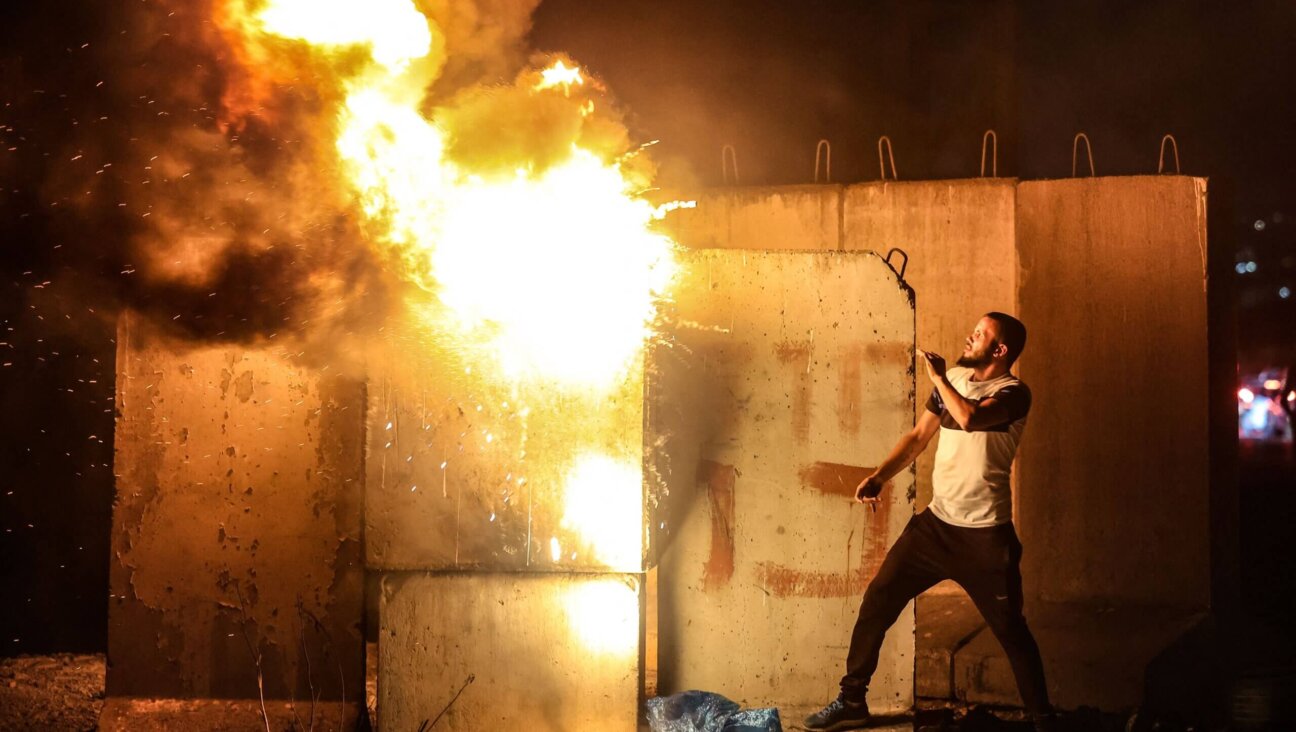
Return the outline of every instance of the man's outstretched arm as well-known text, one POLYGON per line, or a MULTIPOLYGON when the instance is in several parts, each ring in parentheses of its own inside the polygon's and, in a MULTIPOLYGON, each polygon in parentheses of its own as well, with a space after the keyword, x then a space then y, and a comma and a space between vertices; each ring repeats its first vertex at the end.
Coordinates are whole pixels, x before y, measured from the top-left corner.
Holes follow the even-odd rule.
POLYGON ((884 484, 895 475, 912 463, 926 448, 940 427, 940 417, 928 410, 924 409, 914 428, 902 436, 889 455, 874 472, 857 486, 855 494, 856 500, 862 503, 875 503, 884 484))

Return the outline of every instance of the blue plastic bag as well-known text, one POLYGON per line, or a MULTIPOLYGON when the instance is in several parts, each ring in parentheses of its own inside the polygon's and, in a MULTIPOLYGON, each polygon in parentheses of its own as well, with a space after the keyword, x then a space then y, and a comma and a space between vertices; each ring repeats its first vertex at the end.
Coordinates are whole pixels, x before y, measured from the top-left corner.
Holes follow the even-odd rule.
POLYGON ((654 698, 647 701, 647 718, 652 732, 783 732, 777 709, 772 708, 740 711, 739 705, 721 695, 702 691, 685 691, 671 696, 654 698))

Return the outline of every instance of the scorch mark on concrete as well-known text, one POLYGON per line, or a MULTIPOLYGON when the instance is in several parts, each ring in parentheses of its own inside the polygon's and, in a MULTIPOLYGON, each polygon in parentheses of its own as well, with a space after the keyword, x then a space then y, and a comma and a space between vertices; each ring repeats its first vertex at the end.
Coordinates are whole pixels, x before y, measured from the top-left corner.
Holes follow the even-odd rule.
POLYGON ((703 459, 698 465, 697 482, 706 486, 711 520, 711 545, 707 560, 703 565, 703 590, 713 590, 728 584, 733 575, 735 565, 734 548, 735 484, 736 472, 734 466, 703 459))
POLYGON ((863 414, 860 409, 862 394, 862 375, 866 364, 875 368, 881 366, 912 370, 912 350, 910 344, 901 342, 884 342, 882 343, 854 344, 843 349, 838 357, 839 381, 837 412, 839 428, 848 436, 857 436, 862 426, 863 414))

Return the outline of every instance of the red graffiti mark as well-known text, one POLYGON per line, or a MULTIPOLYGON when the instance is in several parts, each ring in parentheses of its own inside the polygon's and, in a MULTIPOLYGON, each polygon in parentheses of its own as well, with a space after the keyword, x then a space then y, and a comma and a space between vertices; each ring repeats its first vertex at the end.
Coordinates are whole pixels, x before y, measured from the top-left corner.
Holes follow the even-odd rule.
POLYGON ((866 524, 859 557, 860 563, 855 569, 841 573, 804 571, 769 562, 758 563, 757 575, 764 589, 777 597, 804 597, 819 598, 842 597, 862 594, 868 583, 876 573, 885 556, 887 548, 887 528, 891 502, 880 503, 876 512, 865 509, 866 524))
POLYGON ((857 436, 863 423, 861 408, 863 366, 867 364, 875 368, 879 366, 901 372, 909 367, 912 358, 911 345, 903 342, 876 342, 864 344, 854 344, 844 347, 838 357, 839 379, 837 414, 839 428, 848 436, 857 436))
POLYGON ((728 584, 734 573, 735 562, 734 549, 735 482, 736 472, 733 466, 703 459, 698 466, 697 481, 707 487, 711 520, 711 545, 708 558, 703 567, 703 590, 713 590, 728 584))
POLYGON ((871 342, 864 345, 864 357, 870 362, 878 362, 892 366, 907 367, 913 357, 912 344, 901 341, 891 341, 887 342, 871 342))
POLYGON ((847 436, 857 436, 862 424, 862 414, 859 408, 861 397, 861 368, 863 360, 863 349, 857 344, 844 349, 839 358, 839 383, 837 412, 839 429, 847 436))
MULTIPOLYGON (((803 486, 817 490, 825 494, 845 497, 853 500, 856 487, 876 469, 872 468, 825 462, 816 462, 801 468, 799 475, 803 486)), ((890 483, 883 487, 889 487, 890 483)))
POLYGON ((810 371, 812 345, 811 341, 785 341, 774 345, 775 354, 781 362, 792 367, 793 372, 794 386, 791 396, 792 402, 792 416, 791 423, 794 440, 802 444, 807 443, 809 438, 812 382, 810 371))

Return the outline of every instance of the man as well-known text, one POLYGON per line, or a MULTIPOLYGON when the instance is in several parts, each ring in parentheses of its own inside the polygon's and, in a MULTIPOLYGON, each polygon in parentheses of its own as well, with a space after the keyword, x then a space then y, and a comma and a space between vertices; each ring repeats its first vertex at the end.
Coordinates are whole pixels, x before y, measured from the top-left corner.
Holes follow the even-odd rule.
POLYGON ((805 727, 811 730, 844 730, 862 727, 871 721, 865 698, 884 636, 909 601, 941 580, 952 579, 964 588, 1007 653, 1024 703, 1040 730, 1053 730, 1056 722, 1048 699, 1040 652, 1022 614, 1021 548, 1011 520, 1010 470, 1032 401, 1028 387, 1009 371, 1025 346, 1026 329, 1018 319, 993 311, 979 320, 954 368, 947 370, 944 359, 935 353, 918 351, 934 389, 914 429, 904 435, 878 469, 856 488, 856 500, 875 504, 885 482, 912 463, 939 430, 941 435, 932 477, 933 497, 928 509, 913 517, 888 554, 865 592, 852 637, 839 697, 822 710, 806 718, 805 727))

